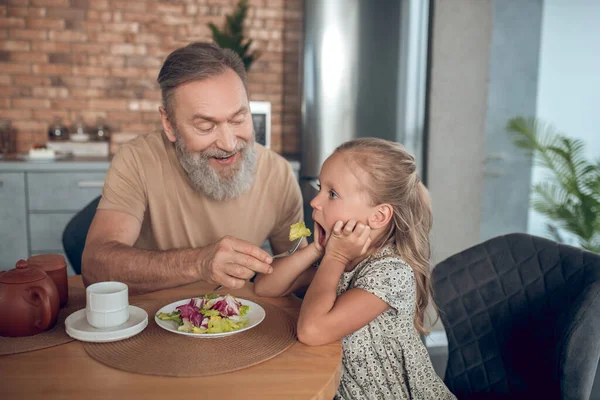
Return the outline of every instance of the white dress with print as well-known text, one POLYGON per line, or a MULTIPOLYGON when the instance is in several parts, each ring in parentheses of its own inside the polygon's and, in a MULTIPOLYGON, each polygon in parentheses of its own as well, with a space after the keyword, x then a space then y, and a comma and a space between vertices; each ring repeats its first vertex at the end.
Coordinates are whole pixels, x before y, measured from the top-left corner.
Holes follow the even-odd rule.
POLYGON ((341 383, 335 398, 340 400, 359 399, 420 399, 442 400, 455 398, 433 369, 429 355, 414 325, 414 317, 416 301, 416 289, 413 271, 394 251, 393 247, 387 247, 362 262, 353 270, 342 275, 337 290, 338 295, 352 288, 359 288, 375 295, 385 301, 390 307, 369 324, 342 339, 343 351, 341 383))

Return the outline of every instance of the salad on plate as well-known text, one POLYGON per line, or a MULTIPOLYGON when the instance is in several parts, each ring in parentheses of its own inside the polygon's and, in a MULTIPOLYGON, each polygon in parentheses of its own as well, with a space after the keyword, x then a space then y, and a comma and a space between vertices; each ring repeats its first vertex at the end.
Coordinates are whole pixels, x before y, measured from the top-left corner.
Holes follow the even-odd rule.
POLYGON ((157 313, 157 318, 164 321, 174 321, 177 325, 177 330, 182 332, 202 334, 206 334, 230 332, 240 329, 247 325, 248 321, 245 316, 250 310, 250 306, 242 304, 236 297, 229 295, 221 296, 215 293, 199 297, 191 298, 189 303, 176 307, 175 310, 169 313, 157 313))

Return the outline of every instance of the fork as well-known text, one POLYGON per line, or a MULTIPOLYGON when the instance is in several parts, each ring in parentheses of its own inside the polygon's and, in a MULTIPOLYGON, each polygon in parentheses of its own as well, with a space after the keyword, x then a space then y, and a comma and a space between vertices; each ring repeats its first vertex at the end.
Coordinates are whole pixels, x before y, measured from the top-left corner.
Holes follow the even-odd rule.
MULTIPOLYGON (((293 245, 290 249, 284 252, 279 254, 272 257, 273 260, 279 258, 280 258, 291 255, 292 254, 298 249, 300 244, 302 241, 303 237, 297 238, 293 245)), ((213 291, 217 291, 221 289, 224 285, 217 285, 213 290, 213 291)))

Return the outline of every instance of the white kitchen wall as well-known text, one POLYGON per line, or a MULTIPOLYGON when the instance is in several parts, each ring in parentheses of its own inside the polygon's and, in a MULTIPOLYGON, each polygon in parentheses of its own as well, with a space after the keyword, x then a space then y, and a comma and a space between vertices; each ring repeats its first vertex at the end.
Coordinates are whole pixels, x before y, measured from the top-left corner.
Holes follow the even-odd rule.
MULTIPOLYGON (((569 136, 586 141, 587 156, 596 159, 600 158, 600 0, 545 0, 542 21, 542 29, 538 81, 537 116, 569 136)), ((532 210, 528 218, 528 232, 535 235, 546 236, 546 218, 532 210)), ((542 168, 534 167, 532 174, 532 183, 543 182, 545 174, 542 168)))

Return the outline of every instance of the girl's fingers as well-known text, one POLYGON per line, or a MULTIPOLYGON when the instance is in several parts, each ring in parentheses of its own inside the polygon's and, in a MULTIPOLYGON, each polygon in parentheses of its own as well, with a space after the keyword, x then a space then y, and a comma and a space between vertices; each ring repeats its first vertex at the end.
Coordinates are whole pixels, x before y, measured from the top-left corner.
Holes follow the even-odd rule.
POLYGON ((345 224, 344 231, 347 234, 351 234, 353 231, 356 225, 356 221, 352 219, 345 224))
POLYGON ((369 226, 364 226, 362 231, 359 237, 359 239, 358 243, 364 243, 361 253, 361 254, 365 254, 365 253, 368 249, 371 243, 371 241, 370 234, 371 230, 369 226))
POLYGON ((333 233, 340 236, 343 225, 343 222, 341 221, 337 221, 334 225, 333 229, 333 233))
POLYGON ((359 235, 359 238, 367 227, 368 226, 363 223, 362 222, 358 222, 355 227, 354 232, 359 235))
POLYGON ((360 242, 365 241, 368 237, 369 239, 370 233, 371 231, 369 226, 359 223, 359 224, 356 229, 356 231, 359 235, 359 240, 360 242))

